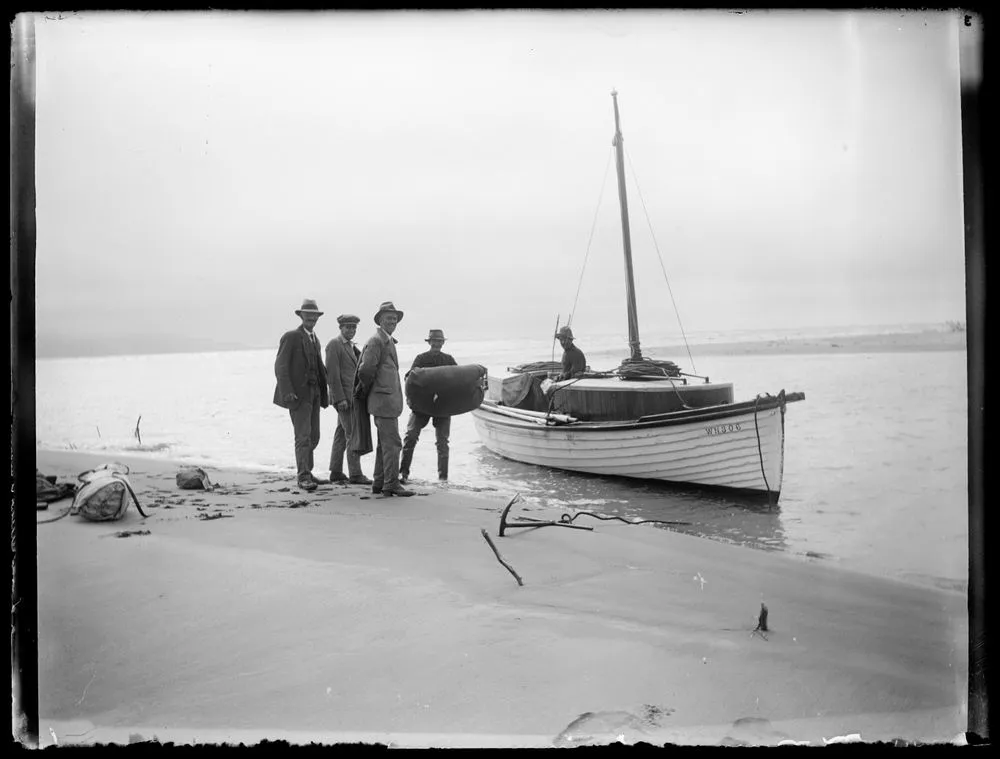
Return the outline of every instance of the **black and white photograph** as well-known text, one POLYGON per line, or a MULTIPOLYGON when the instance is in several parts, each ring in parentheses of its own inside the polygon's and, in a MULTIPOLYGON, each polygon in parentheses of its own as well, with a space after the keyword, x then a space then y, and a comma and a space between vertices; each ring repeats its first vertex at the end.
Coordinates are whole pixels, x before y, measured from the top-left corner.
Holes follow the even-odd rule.
POLYGON ((33 435, 12 448, 22 467, 34 456, 36 503, 31 573, 37 571, 37 695, 37 724, 36 745, 321 743, 420 748, 543 748, 614 745, 777 746, 967 744, 981 722, 979 699, 970 696, 970 481, 974 322, 978 280, 968 275, 975 153, 963 93, 980 75, 982 19, 959 10, 471 10, 453 11, 71 11, 19 14, 12 38, 12 258, 24 339, 11 382, 34 397, 33 435))

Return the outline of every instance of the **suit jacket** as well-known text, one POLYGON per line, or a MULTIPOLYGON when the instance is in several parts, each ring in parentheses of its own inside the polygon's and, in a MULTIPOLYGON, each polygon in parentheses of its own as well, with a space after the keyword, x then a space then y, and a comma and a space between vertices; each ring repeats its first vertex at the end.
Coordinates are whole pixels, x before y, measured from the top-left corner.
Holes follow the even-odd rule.
POLYGON ((291 410, 297 407, 306 394, 309 377, 315 372, 322 408, 329 406, 329 398, 326 373, 319 350, 318 341, 315 345, 303 326, 287 332, 281 338, 275 363, 275 374, 277 381, 273 401, 277 405, 291 410), (283 400, 289 393, 295 393, 300 400, 287 403, 283 400))
POLYGON ((354 346, 348 346, 342 335, 338 335, 326 345, 326 369, 329 386, 331 404, 334 405, 342 401, 347 401, 350 407, 353 403, 353 388, 358 362, 361 352, 354 346))
POLYGON ((397 341, 379 327, 376 332, 367 342, 361 354, 357 371, 355 393, 360 397, 367 398, 367 410, 370 415, 381 417, 399 417, 403 410, 403 395, 399 372, 398 358, 395 346, 397 341))

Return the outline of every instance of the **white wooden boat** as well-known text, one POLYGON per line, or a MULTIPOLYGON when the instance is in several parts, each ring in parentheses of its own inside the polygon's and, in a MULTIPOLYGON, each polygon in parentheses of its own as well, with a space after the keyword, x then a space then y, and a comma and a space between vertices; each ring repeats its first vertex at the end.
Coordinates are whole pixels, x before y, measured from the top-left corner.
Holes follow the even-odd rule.
POLYGON ((781 394, 743 402, 652 415, 629 421, 586 422, 562 415, 511 409, 489 399, 472 414, 479 437, 488 449, 506 458, 535 465, 594 474, 648 479, 766 493, 779 498, 783 472, 785 406, 788 402, 802 399, 801 394, 781 394))
POLYGON ((780 495, 783 472, 786 404, 805 399, 801 392, 757 395, 753 400, 733 403, 733 384, 709 382, 709 378, 681 372, 672 362, 658 362, 641 356, 624 176, 623 142, 619 122, 617 93, 613 92, 616 130, 615 139, 626 273, 630 355, 618 368, 560 382, 550 381, 545 364, 519 368, 505 378, 489 377, 486 399, 472 414, 479 437, 489 450, 511 460, 552 468, 601 475, 647 479, 765 494, 775 503, 780 495), (695 377, 705 382, 689 383, 695 377))

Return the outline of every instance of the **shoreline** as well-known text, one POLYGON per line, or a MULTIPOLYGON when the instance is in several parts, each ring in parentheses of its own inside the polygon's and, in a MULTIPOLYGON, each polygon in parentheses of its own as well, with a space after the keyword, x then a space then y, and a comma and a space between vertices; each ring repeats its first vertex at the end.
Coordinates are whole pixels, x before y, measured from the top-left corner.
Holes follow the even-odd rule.
MULTIPOLYGON (((177 462, 39 450, 38 469, 63 481, 99 463, 117 460, 130 466, 129 476, 148 518, 131 509, 119 523, 90 523, 73 516, 38 526, 40 738, 122 742, 135 731, 160 740, 216 742, 281 738, 444 746, 555 745, 612 742, 622 733, 626 742, 774 744, 784 739, 812 741, 859 732, 864 740, 952 740, 965 729, 967 623, 965 595, 861 574, 815 562, 664 530, 601 522, 590 531, 549 528, 497 535, 499 515, 512 493, 417 487, 424 495, 406 499, 375 497, 364 487, 324 486, 311 494, 297 491, 291 476, 204 467, 218 487, 214 492, 176 489, 177 462), (479 532, 485 529, 525 583, 521 588, 500 564, 479 532), (762 600, 771 611, 768 640, 751 633, 762 600)), ((55 517, 70 505, 67 499, 37 513, 39 522, 55 517)), ((527 514, 516 504, 510 519, 527 514)))
MULTIPOLYGON (((913 352, 966 350, 966 332, 929 329, 918 332, 890 332, 865 335, 842 335, 720 342, 688 342, 693 354, 734 356, 745 355, 913 352)), ((84 353, 70 355, 43 347, 36 359, 44 360, 104 358, 129 355, 167 355, 208 353, 274 351, 272 344, 254 347, 240 346, 210 346, 197 350, 176 348, 138 354, 126 352, 107 353, 96 347, 84 353)), ((655 344, 647 349, 649 353, 683 355, 687 349, 684 343, 655 344)), ((485 343, 499 342, 498 338, 486 338, 485 343)), ((596 350, 594 355, 603 355, 607 350, 596 350)), ((609 335, 595 336, 607 340, 609 335)), ((580 339, 585 340, 587 336, 580 334, 580 339)))
MULTIPOLYGON (((762 340, 745 342, 705 343, 690 343, 691 354, 709 356, 833 354, 959 351, 966 350, 966 332, 928 331, 916 333, 890 333, 874 335, 850 335, 823 337, 762 340)), ((686 352, 685 345, 674 345, 651 348, 651 352, 682 354, 686 352)))

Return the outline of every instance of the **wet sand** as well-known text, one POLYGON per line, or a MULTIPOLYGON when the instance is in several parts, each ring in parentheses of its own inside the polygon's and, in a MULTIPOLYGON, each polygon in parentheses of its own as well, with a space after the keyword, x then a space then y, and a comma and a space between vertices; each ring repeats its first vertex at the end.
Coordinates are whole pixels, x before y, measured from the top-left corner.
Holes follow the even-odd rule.
MULTIPOLYGON (((413 746, 568 746, 594 743, 773 744, 859 735, 863 741, 953 741, 966 730, 967 616, 965 595, 867 576, 795 557, 722 544, 653 527, 579 518, 591 531, 553 527, 496 534, 502 510, 514 493, 431 486, 412 499, 382 498, 359 486, 322 486, 312 494, 299 491, 290 475, 205 468, 217 489, 184 491, 175 485, 176 462, 39 451, 38 468, 65 481, 98 464, 123 461, 148 519, 132 508, 120 522, 94 523, 70 516, 38 526, 39 721, 41 745, 155 740, 179 743, 254 743, 262 739, 413 746), (496 558, 481 533, 483 528, 525 583, 521 587, 496 558), (762 601, 768 607, 768 632, 755 633, 762 601)), ((59 516, 71 504, 67 499, 38 512, 38 522, 59 516)), ((559 518, 555 510, 526 512, 516 503, 510 517, 559 518)))

